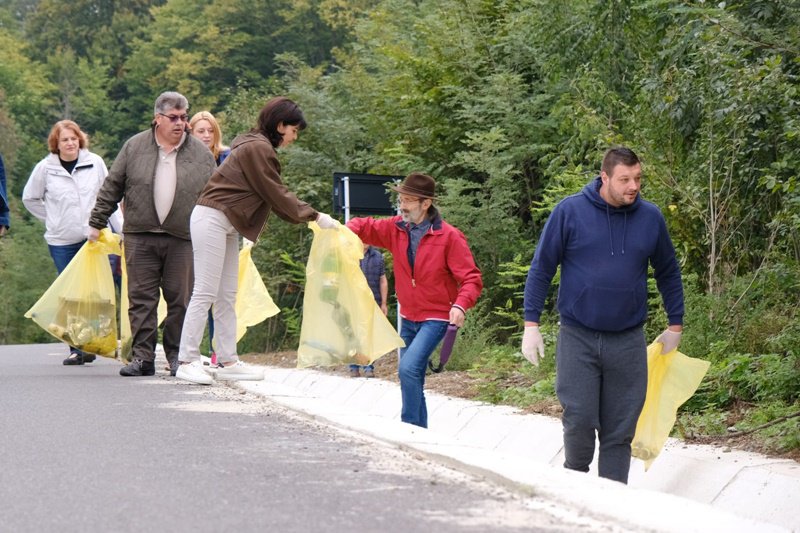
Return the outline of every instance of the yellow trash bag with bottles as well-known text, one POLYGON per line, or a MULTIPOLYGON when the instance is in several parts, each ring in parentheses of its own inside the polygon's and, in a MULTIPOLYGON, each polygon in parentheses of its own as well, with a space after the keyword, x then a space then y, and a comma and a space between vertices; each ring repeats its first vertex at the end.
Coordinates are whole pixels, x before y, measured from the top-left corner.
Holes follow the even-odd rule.
POLYGON ((107 228, 101 231, 97 242, 87 241, 39 300, 23 316, 31 319, 54 337, 84 352, 112 358, 116 357, 117 343, 116 293, 108 256, 110 254, 120 255, 120 237, 107 228))
POLYGON ((369 365, 383 355, 405 344, 377 305, 360 266, 360 261, 363 257, 363 245, 360 239, 345 226, 323 230, 314 222, 309 222, 308 226, 313 231, 314 236, 306 269, 303 315, 297 359, 297 366, 301 368, 311 366, 329 366, 345 364, 369 365))
POLYGON ((647 471, 661 451, 675 423, 678 408, 694 394, 710 366, 709 362, 687 356, 675 350, 666 354, 661 354, 662 344, 654 341, 647 349, 648 381, 645 403, 638 419, 635 435, 631 444, 632 456, 642 460, 647 471))

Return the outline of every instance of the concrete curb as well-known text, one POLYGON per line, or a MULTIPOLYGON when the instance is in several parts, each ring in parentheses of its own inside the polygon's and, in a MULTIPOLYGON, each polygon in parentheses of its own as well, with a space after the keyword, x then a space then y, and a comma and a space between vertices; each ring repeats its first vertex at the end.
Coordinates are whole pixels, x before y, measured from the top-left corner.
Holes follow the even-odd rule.
POLYGON ((794 461, 778 460, 738 451, 726 453, 717 448, 686 445, 672 439, 646 474, 640 461, 633 461, 629 486, 562 469, 561 430, 560 421, 545 416, 523 414, 515 409, 426 393, 431 429, 420 428, 399 422, 400 397, 398 384, 376 379, 353 379, 307 369, 268 368, 266 380, 259 382, 239 382, 238 386, 283 406, 342 428, 365 434, 403 449, 422 453, 432 459, 562 504, 567 503, 578 512, 602 519, 624 528, 654 531, 748 531, 771 532, 800 530, 800 465, 794 461))

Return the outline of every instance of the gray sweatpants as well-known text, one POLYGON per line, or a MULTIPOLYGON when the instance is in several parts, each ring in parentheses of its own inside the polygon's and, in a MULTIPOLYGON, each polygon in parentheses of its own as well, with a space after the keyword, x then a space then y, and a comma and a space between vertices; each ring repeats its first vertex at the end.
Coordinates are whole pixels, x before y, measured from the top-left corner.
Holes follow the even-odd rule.
POLYGON ((587 472, 595 451, 595 431, 600 442, 598 468, 601 477, 627 483, 631 456, 631 444, 639 414, 644 403, 647 385, 647 368, 646 345, 643 328, 637 327, 621 332, 602 332, 579 327, 562 325, 559 332, 556 360, 557 365, 556 392, 563 409, 562 421, 564 434, 565 468, 587 472))

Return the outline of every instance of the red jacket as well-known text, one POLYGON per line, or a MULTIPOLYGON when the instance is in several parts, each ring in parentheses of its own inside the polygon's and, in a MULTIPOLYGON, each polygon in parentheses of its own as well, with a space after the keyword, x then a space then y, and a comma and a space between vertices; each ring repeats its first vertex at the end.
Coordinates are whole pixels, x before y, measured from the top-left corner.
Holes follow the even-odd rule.
POLYGON ((346 225, 366 243, 388 249, 393 255, 395 279, 395 288, 401 307, 400 312, 403 317, 413 321, 423 321, 429 319, 449 320, 450 307, 457 305, 465 311, 474 306, 483 286, 481 274, 475 263, 464 234, 437 216, 433 221, 429 231, 423 236, 417 249, 414 270, 410 265, 407 252, 409 243, 409 237, 401 217, 395 216, 387 219, 353 218, 346 225))

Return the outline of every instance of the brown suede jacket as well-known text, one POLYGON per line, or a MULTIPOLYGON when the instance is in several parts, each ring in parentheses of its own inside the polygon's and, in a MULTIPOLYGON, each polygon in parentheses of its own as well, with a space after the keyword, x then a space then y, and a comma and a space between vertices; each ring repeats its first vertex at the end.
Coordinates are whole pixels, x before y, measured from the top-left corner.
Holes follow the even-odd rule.
POLYGON ((197 204, 217 209, 223 212, 237 231, 246 238, 255 242, 262 232, 270 213, 274 211, 280 218, 292 223, 300 223, 315 220, 318 213, 308 204, 300 200, 284 185, 280 176, 281 168, 275 150, 267 138, 263 134, 250 132, 236 137, 231 145, 231 153, 214 173, 200 196, 197 204))

